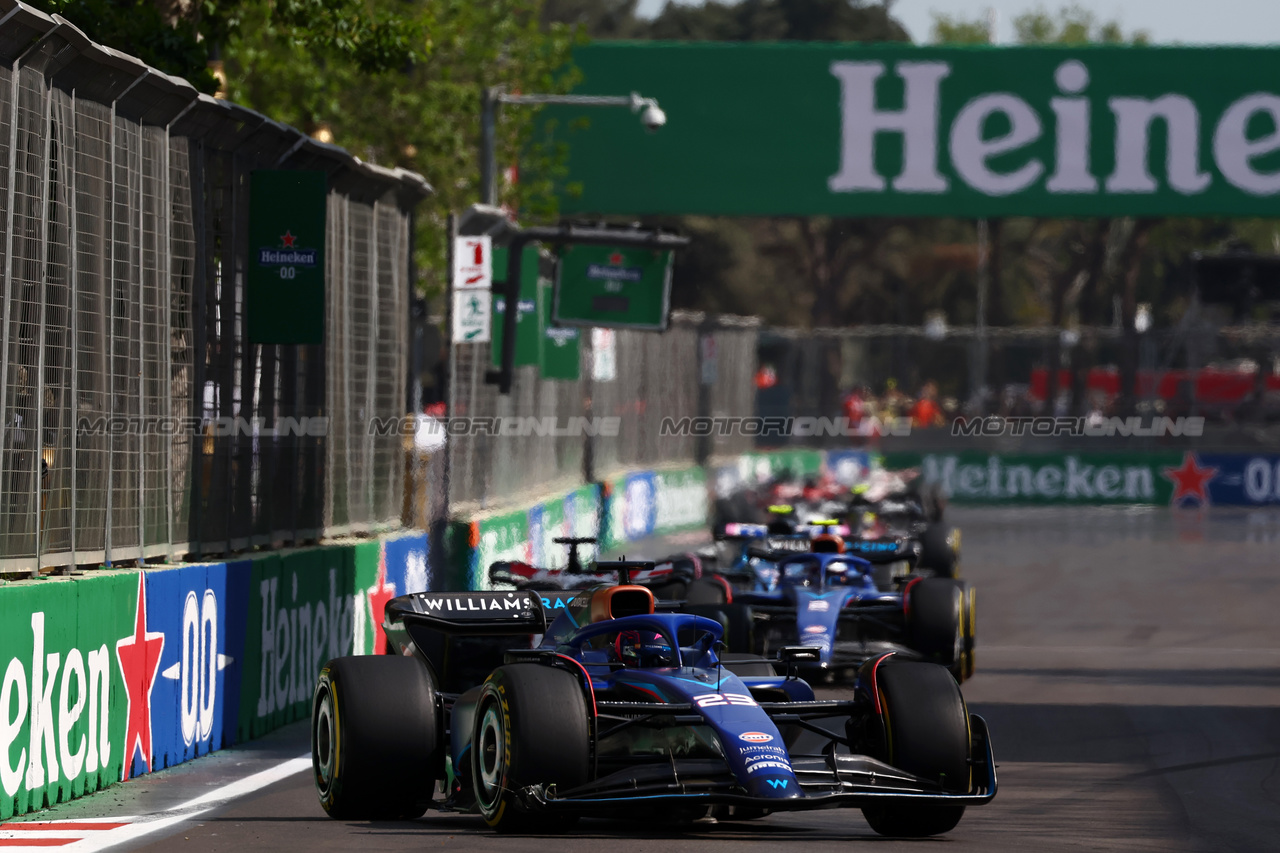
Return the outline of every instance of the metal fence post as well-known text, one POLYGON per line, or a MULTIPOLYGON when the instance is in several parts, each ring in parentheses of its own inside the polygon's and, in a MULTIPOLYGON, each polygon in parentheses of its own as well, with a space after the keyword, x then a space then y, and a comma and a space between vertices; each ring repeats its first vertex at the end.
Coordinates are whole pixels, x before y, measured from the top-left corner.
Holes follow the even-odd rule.
MULTIPOLYGON (((205 206, 206 196, 204 182, 204 144, 192 138, 189 142, 188 157, 190 176, 194 260, 193 265, 191 306, 193 338, 191 406, 203 425, 204 407, 203 397, 207 376, 207 337, 206 296, 208 287, 205 224, 205 206)), ((203 554, 202 498, 205 485, 204 478, 205 439, 202 426, 200 433, 192 436, 192 448, 189 454, 191 480, 189 486, 188 537, 190 552, 197 557, 203 554)))
MULTIPOLYGON (((163 336, 161 346, 163 369, 160 386, 163 390, 163 401, 162 416, 167 419, 173 416, 172 373, 172 353, 173 341, 172 318, 172 236, 171 221, 173 208, 172 191, 170 180, 170 130, 165 126, 160 182, 161 188, 159 204, 160 226, 159 230, 161 283, 160 287, 162 303, 163 325, 163 336)), ((173 436, 168 436, 164 446, 165 471, 166 561, 173 560, 174 530, 173 505, 173 436)))
POLYGON ((49 173, 52 138, 52 83, 45 78, 44 113, 41 123, 44 134, 44 151, 42 159, 40 209, 45 226, 40 231, 40 238, 38 286, 40 302, 38 331, 35 409, 36 424, 33 436, 33 470, 35 490, 34 514, 35 554, 31 577, 39 577, 43 542, 43 511, 44 423, 45 339, 48 293, 48 224, 50 220, 49 195, 49 173))
MULTIPOLYGON (((9 378, 10 328, 12 324, 8 306, 12 305, 13 251, 13 232, 15 193, 14 178, 16 168, 19 80, 19 59, 12 63, 10 87, 10 126, 7 197, 4 234, 5 256, 3 279, 5 313, 0 334, 0 459, 5 452, 9 420, 7 405, 7 393, 9 378)), ((0 532, 5 535, 4 546, 8 546, 8 534, 11 529, 11 516, 0 503, 0 532)), ((0 500, 4 499, 8 490, 0 483, 0 500)))
MULTIPOLYGON (((63 166, 69 176, 67 181, 69 206, 68 259, 68 292, 70 339, 69 353, 70 371, 70 420, 71 438, 69 447, 70 486, 69 491, 69 537, 71 570, 77 566, 76 550, 77 542, 78 441, 79 349, 78 345, 79 329, 78 319, 79 309, 78 253, 77 248, 78 239, 77 222, 78 217, 74 150, 76 137, 73 127, 70 133, 72 154, 63 166)), ((70 114, 74 123, 76 112, 76 94, 73 88, 70 94, 70 114)))
POLYGON ((365 423, 363 427, 363 453, 367 475, 364 500, 366 513, 365 524, 371 526, 377 521, 374 517, 376 508, 374 476, 376 472, 375 461, 375 440, 368 423, 377 411, 377 353, 380 313, 381 289, 378 266, 378 204, 376 200, 371 206, 370 224, 368 238, 368 273, 370 278, 369 287, 368 343, 365 355, 368 366, 365 393, 365 423))

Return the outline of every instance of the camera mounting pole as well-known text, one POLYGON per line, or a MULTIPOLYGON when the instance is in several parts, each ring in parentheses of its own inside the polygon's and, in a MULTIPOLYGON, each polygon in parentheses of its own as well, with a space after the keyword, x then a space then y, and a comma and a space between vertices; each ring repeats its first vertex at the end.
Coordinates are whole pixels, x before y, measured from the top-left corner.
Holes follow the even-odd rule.
POLYGON ((644 127, 652 133, 666 124, 666 115, 655 99, 642 97, 639 93, 633 92, 627 96, 566 95, 546 94, 509 94, 500 86, 485 88, 482 95, 481 130, 481 169, 482 203, 494 206, 498 205, 496 153, 496 125, 498 106, 502 104, 538 105, 601 106, 629 107, 632 113, 638 113, 644 127))

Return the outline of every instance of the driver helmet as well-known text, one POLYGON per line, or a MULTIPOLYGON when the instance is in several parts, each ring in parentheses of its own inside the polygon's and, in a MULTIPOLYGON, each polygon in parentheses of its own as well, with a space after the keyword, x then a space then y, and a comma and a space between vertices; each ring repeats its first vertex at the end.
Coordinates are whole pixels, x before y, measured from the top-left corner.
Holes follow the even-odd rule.
POLYGON ((624 630, 619 633, 615 641, 615 652, 618 660, 625 666, 635 668, 648 668, 667 667, 673 665, 674 657, 670 643, 662 634, 648 631, 624 630))

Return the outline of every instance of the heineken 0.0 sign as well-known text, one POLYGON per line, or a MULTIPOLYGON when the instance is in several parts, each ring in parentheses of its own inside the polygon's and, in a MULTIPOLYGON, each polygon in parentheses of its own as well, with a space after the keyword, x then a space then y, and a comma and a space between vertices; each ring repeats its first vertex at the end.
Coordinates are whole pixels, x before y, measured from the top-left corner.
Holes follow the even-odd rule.
POLYGON ((576 327, 557 326, 552 322, 550 283, 540 283, 538 287, 539 295, 539 360, 540 374, 543 379, 576 380, 580 379, 580 337, 583 331, 576 327))
POLYGON ((561 248, 555 293, 553 318, 556 324, 664 330, 667 326, 673 257, 671 251, 571 244, 561 248))
POLYGON ((250 189, 249 256, 246 295, 246 314, 249 342, 255 344, 322 344, 324 339, 325 301, 326 173, 319 171, 280 171, 260 170, 252 172, 250 189))

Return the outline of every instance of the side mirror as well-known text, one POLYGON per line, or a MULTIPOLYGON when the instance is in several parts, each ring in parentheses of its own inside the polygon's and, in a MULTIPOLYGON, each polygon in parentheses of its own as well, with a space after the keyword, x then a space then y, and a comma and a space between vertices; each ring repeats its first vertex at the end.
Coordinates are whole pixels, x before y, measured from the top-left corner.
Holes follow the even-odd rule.
POLYGON ((811 662, 816 663, 821 661, 821 649, 813 646, 784 646, 778 650, 778 660, 790 664, 811 662))

